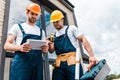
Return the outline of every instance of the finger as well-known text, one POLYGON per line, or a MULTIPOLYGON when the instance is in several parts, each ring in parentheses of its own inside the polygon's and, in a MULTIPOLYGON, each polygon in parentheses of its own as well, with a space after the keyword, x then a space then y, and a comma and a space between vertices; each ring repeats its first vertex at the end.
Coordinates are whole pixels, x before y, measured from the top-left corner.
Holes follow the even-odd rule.
POLYGON ((47 37, 46 40, 50 40, 50 37, 47 37))
POLYGON ((97 64, 100 62, 97 60, 96 63, 97 64))
POLYGON ((23 50, 25 52, 29 52, 31 49, 31 47, 24 47, 23 50))
POLYGON ((48 47, 48 45, 44 45, 40 48, 45 49, 49 48, 48 47))
POLYGON ((49 53, 48 52, 47 50, 45 50, 41 52, 45 53, 49 53))
POLYGON ((31 45, 27 43, 25 43, 21 45, 24 45, 22 46, 28 47, 31 45))
POLYGON ((49 52, 48 51, 48 47, 44 47, 43 49, 42 47, 42 52, 45 53, 49 52))
POLYGON ((91 65, 95 65, 96 63, 97 62, 93 61, 92 60, 91 65))
POLYGON ((92 63, 94 65, 96 65, 98 62, 98 60, 93 60, 92 63))
POLYGON ((92 66, 92 64, 90 63, 87 68, 88 70, 89 72, 92 66))
POLYGON ((28 44, 26 44, 25 47, 32 47, 28 44))

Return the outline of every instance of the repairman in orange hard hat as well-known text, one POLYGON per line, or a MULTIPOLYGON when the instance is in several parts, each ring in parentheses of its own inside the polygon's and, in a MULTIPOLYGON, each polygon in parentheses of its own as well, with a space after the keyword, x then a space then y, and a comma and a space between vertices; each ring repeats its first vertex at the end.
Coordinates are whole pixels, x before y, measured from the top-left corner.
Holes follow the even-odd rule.
MULTIPOLYGON (((57 56, 55 64, 55 67, 53 71, 53 75, 52 80, 75 80, 75 66, 76 66, 75 64, 79 62, 80 64, 80 61, 76 62, 76 50, 78 43, 77 45, 77 40, 83 43, 84 48, 85 48, 89 55, 89 60, 90 64, 89 69, 90 71, 90 67, 94 65, 98 62, 94 55, 91 47, 88 41, 85 37, 79 30, 76 26, 72 25, 66 25, 65 27, 64 22, 64 16, 62 12, 58 10, 56 10, 52 12, 50 18, 50 22, 52 22, 57 31, 55 34, 54 42, 49 43, 49 51, 51 52, 56 51, 54 52, 58 55, 57 56)), ((80 66, 80 75, 81 77, 83 73, 81 65, 80 66)))
POLYGON ((27 18, 26 22, 20 24, 16 24, 12 26, 12 27, 8 33, 8 37, 5 43, 4 48, 5 50, 14 51, 15 51, 15 55, 12 62, 10 72, 10 80, 43 80, 43 66, 42 53, 47 53, 48 51, 48 45, 44 45, 37 50, 35 49, 33 50, 31 46, 27 42, 26 44, 27 39, 42 40, 46 39, 45 34, 45 32, 36 25, 36 21, 38 17, 41 13, 41 9, 39 5, 35 3, 33 3, 29 4, 26 8, 26 12, 27 18), (12 43, 15 41, 15 44, 12 43))

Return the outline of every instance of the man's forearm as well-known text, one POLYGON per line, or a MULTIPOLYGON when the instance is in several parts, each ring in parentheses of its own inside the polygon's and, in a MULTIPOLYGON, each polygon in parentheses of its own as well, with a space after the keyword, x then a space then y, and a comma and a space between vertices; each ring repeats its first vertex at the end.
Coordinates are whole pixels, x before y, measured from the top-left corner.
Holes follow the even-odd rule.
POLYGON ((83 43, 83 44, 90 57, 93 57, 94 55, 91 47, 88 41, 84 42, 83 43))
POLYGON ((20 47, 20 46, 13 44, 8 44, 10 43, 6 44, 5 43, 4 48, 5 50, 14 51, 19 51, 20 47))
POLYGON ((90 57, 93 57, 94 56, 91 45, 90 44, 86 38, 82 35, 78 37, 79 41, 81 41, 85 49, 88 53, 90 57))

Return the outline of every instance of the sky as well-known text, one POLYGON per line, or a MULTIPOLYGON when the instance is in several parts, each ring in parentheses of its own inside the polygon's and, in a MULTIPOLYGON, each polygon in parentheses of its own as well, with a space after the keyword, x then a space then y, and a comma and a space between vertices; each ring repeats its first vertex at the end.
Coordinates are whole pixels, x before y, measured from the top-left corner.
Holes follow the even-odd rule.
POLYGON ((86 36, 92 47, 94 53, 98 60, 105 59, 106 59, 107 63, 111 69, 110 74, 120 74, 120 47, 119 43, 120 39, 120 4, 120 0, 68 0, 75 6, 74 10, 78 26, 80 30, 86 36))

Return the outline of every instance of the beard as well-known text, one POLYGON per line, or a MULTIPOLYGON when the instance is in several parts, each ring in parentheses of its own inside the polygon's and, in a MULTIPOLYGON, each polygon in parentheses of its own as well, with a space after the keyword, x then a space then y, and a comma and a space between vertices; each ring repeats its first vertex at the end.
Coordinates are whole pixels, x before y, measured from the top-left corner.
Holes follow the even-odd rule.
POLYGON ((56 29, 59 30, 63 28, 62 26, 55 26, 56 29))
POLYGON ((28 18, 30 23, 35 23, 37 19, 32 17, 33 18, 28 18))

